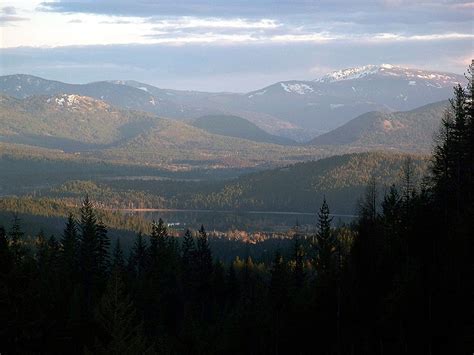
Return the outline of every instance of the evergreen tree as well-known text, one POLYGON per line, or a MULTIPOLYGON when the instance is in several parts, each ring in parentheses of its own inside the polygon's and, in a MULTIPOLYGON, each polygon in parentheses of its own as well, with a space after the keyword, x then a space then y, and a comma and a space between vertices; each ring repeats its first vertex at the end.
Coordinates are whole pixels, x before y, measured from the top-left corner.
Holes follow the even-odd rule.
POLYGON ((48 262, 48 253, 49 255, 47 240, 42 230, 41 229, 36 238, 36 258, 40 272, 40 273, 44 274, 47 272, 48 262))
POLYGON ((18 265, 21 263, 26 253, 23 243, 24 234, 21 228, 20 220, 17 214, 14 214, 11 228, 8 234, 9 244, 10 242, 10 248, 14 262, 18 265))
POLYGON ((197 239, 196 256, 196 264, 202 279, 207 279, 212 273, 213 266, 212 265, 212 255, 209 244, 208 237, 203 225, 202 225, 199 232, 197 239))
POLYGON ((106 274, 109 268, 110 261, 109 256, 110 240, 108 236, 107 228, 103 222, 99 220, 96 225, 97 251, 96 249, 97 258, 97 262, 98 276, 105 280, 106 274))
POLYGON ((0 275, 6 275, 10 272, 11 268, 12 257, 8 241, 6 232, 4 227, 0 225, 0 275))
MULTIPOLYGON (((113 271, 96 313, 96 318, 101 328, 105 334, 100 344, 94 353, 111 354, 143 354, 150 353, 152 349, 147 344, 142 331, 142 325, 138 320, 135 308, 126 292, 119 268, 117 268, 113 271)), ((121 254, 119 244, 116 244, 116 255, 119 259, 121 254)), ((119 261, 115 257, 114 261, 119 261)))
POLYGON ((84 312, 83 316, 88 319, 92 310, 92 305, 94 300, 97 296, 104 282, 107 269, 108 257, 108 247, 109 241, 107 235, 107 231, 104 225, 97 221, 97 217, 91 201, 86 196, 80 211, 80 226, 79 224, 80 233, 79 237, 80 243, 80 251, 79 255, 82 284, 84 295, 84 312))
POLYGON ((268 297, 271 303, 271 319, 272 349, 272 353, 280 353, 282 344, 285 343, 283 339, 286 335, 284 329, 287 319, 287 310, 290 303, 289 292, 289 279, 287 263, 284 260, 279 250, 275 255, 271 271, 271 277, 268 297))
POLYGON ((181 248, 181 258, 183 277, 183 286, 186 293, 188 297, 193 298, 192 290, 193 286, 194 272, 195 271, 194 264, 196 254, 195 243, 191 233, 189 229, 187 229, 183 237, 181 248))
POLYGON ((230 305, 235 305, 240 296, 240 289, 239 284, 235 270, 234 264, 232 261, 229 266, 228 271, 226 276, 226 280, 227 298, 229 299, 230 305))
POLYGON ((164 268, 166 264, 167 251, 168 247, 167 243, 168 235, 167 229, 161 217, 158 222, 152 221, 152 232, 150 236, 150 243, 148 252, 149 262, 149 271, 159 278, 159 274, 162 273, 164 268))
POLYGON ((117 238, 116 243, 115 243, 112 255, 112 262, 111 267, 112 271, 118 270, 118 272, 123 273, 125 269, 125 265, 124 256, 120 241, 120 238, 117 238))
POLYGON ((181 248, 182 252, 182 259, 184 264, 189 264, 192 262, 192 258, 195 251, 195 243, 191 233, 189 229, 187 229, 183 237, 181 248))
POLYGON ((294 239, 293 254, 294 267, 293 270, 293 278, 292 276, 294 286, 297 291, 303 287, 305 281, 304 258, 304 251, 300 241, 300 236, 297 230, 293 238, 294 239))
POLYGON ((282 254, 277 250, 274 260, 272 264, 270 286, 269 290, 271 295, 270 297, 273 301, 277 308, 280 309, 286 305, 288 301, 288 282, 289 278, 287 265, 284 260, 282 254))
POLYGON ((205 319, 209 319, 210 315, 211 284, 213 269, 212 254, 209 245, 207 234, 202 224, 197 238, 195 258, 196 278, 197 293, 199 297, 198 302, 200 310, 201 318, 205 319))
POLYGON ((60 242, 61 248, 60 258, 61 260, 61 271, 64 276, 64 280, 72 281, 76 279, 79 271, 79 239, 77 229, 77 224, 71 212, 68 217, 64 231, 60 242))
POLYGON ((141 232, 136 235, 135 241, 130 253, 129 262, 129 267, 137 279, 142 279, 145 275, 146 268, 147 262, 147 246, 144 240, 141 232))
POLYGON ((331 228, 332 217, 330 217, 330 213, 328 205, 324 197, 322 205, 318 213, 318 221, 317 226, 318 230, 316 236, 316 248, 315 265, 318 277, 322 278, 334 271, 334 255, 336 246, 336 242, 333 234, 331 228))

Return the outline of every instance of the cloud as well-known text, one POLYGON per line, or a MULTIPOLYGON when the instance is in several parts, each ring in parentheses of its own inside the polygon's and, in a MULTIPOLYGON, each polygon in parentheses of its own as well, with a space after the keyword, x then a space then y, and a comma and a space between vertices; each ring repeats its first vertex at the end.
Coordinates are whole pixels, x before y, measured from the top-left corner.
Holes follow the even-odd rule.
POLYGON ((463 72, 465 59, 472 55, 473 30, 472 25, 472 1, 430 0, 73 0, 45 1, 31 13, 29 9, 19 7, 11 0, 15 6, 2 9, 0 15, 21 18, 27 13, 32 22, 17 22, 16 27, 3 27, 7 41, 3 41, 1 72, 25 72, 62 80, 66 77, 74 81, 88 81, 123 78, 140 80, 161 86, 207 90, 242 91, 256 89, 279 80, 298 79, 310 79, 329 70, 374 63, 408 64, 420 67, 463 72), (41 48, 12 48, 20 46, 36 46, 41 48), (33 22, 38 25, 32 34, 31 27, 33 22))
POLYGON ((121 25, 128 24, 133 24, 134 22, 129 20, 118 18, 116 19, 114 19, 105 21, 101 21, 98 23, 103 24, 121 25))
POLYGON ((40 3, 41 8, 50 11, 75 13, 75 12, 113 15, 124 16, 133 16, 148 17, 156 15, 159 16, 209 16, 214 17, 231 16, 262 16, 263 14, 274 15, 280 13, 290 13, 295 14, 304 13, 310 10, 316 10, 319 6, 318 2, 307 0, 281 0, 279 1, 269 0, 175 0, 149 1, 145 0, 62 0, 58 1, 48 1, 40 3))
POLYGON ((474 39, 474 34, 468 33, 447 33, 435 34, 413 35, 404 35, 389 33, 382 33, 374 36, 373 39, 375 41, 436 41, 453 40, 457 40, 474 39))
POLYGON ((238 18, 209 18, 187 17, 178 17, 180 18, 166 19, 157 18, 147 21, 154 23, 157 30, 178 29, 257 29, 272 29, 281 26, 275 19, 264 19, 253 20, 238 18))
POLYGON ((6 6, 1 9, 2 14, 7 15, 16 15, 17 11, 16 11, 15 7, 11 6, 6 6))
POLYGON ((166 88, 205 90, 206 91, 238 91, 242 92, 256 90, 279 81, 296 79, 311 80, 333 70, 361 65, 387 63, 417 68, 453 72, 461 74, 466 70, 468 60, 472 53, 471 39, 447 40, 438 41, 433 39, 428 41, 408 41, 344 42, 342 46, 338 41, 274 43, 261 44, 257 42, 245 43, 240 42, 230 46, 191 42, 186 45, 122 45, 44 48, 14 48, 2 50, 2 64, 0 74, 27 73, 52 79, 70 82, 84 82, 119 79, 131 79, 166 88))
POLYGON ((171 35, 165 42, 172 42, 170 38, 175 37, 179 30, 187 36, 179 36, 179 42, 195 42, 189 35, 193 30, 197 38, 208 32, 214 39, 208 40, 215 43, 220 35, 224 40, 233 33, 240 40, 244 34, 252 41, 262 41, 266 38, 270 41, 319 41, 341 36, 388 33, 396 33, 407 37, 435 33, 472 33, 472 13, 466 10, 474 3, 461 0, 273 0, 163 0, 159 1, 141 0, 60 0, 41 3, 40 8, 50 12, 97 14, 109 16, 110 20, 101 21, 105 24, 128 24, 127 17, 140 18, 145 23, 154 25, 151 31, 143 34, 144 38, 156 38, 163 42, 165 31, 171 35), (280 31, 278 37, 270 38, 270 32, 280 31))
POLYGON ((19 16, 17 16, 17 11, 15 7, 11 6, 6 6, 0 9, 0 26, 9 25, 16 22, 29 20, 27 18, 19 16))

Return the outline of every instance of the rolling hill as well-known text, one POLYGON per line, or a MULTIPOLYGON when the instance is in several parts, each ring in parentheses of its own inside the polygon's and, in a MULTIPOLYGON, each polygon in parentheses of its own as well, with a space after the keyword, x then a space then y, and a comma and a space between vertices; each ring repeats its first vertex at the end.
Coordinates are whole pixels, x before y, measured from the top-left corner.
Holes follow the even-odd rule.
POLYGON ((265 131, 249 121, 238 116, 222 115, 210 115, 200 117, 193 121, 192 125, 213 134, 232 137, 241 138, 257 142, 262 142, 286 145, 294 145, 297 143, 289 139, 269 134, 265 131))
POLYGON ((243 175, 233 179, 205 181, 199 180, 176 181, 163 179, 129 179, 125 176, 118 176, 113 179, 92 179, 93 181, 76 181, 43 191, 42 195, 57 198, 75 198, 78 202, 85 191, 96 200, 111 207, 127 205, 127 200, 133 200, 135 206, 142 205, 152 208, 162 208, 199 210, 232 211, 315 212, 321 204, 323 197, 327 199, 333 213, 340 214, 355 214, 357 201, 363 194, 372 176, 376 178, 380 199, 391 184, 401 185, 402 177, 402 168, 407 157, 412 158, 412 181, 417 184, 428 167, 428 156, 383 152, 372 152, 341 155, 243 175))
POLYGON ((382 197, 384 192, 391 184, 400 184, 402 167, 408 155, 412 158, 413 178, 414 183, 419 180, 426 171, 428 162, 426 156, 384 152, 371 152, 340 155, 314 161, 299 163, 285 167, 268 170, 242 176, 214 190, 195 194, 191 197, 180 199, 189 203, 188 207, 230 210, 265 211, 288 211, 315 212, 325 196, 333 212, 341 214, 354 214, 357 200, 362 196, 371 177, 375 177, 382 197))
POLYGON ((157 167, 167 170, 180 171, 192 169, 237 169, 272 167, 328 155, 327 149, 321 149, 317 147, 289 147, 266 142, 257 142, 246 139, 213 134, 182 121, 160 118, 149 113, 118 109, 103 101, 74 94, 57 94, 52 96, 32 96, 22 99, 18 99, 7 96, 0 96, 0 142, 61 150, 87 158, 105 160, 125 164, 138 164, 157 167))
POLYGON ((103 101, 84 96, 69 94, 59 94, 51 96, 34 96, 23 99, 18 99, 7 96, 0 96, 0 141, 18 143, 69 151, 79 151, 103 148, 131 138, 138 133, 151 127, 158 122, 159 118, 148 113, 116 109, 103 101))
POLYGON ((384 112, 372 112, 366 113, 352 120, 340 127, 334 130, 313 139, 310 143, 317 146, 346 146, 370 148, 391 148, 408 151, 422 151, 426 152, 430 151, 433 143, 433 138, 440 126, 445 110, 448 105, 448 101, 441 101, 418 108, 410 111, 390 113, 384 112))

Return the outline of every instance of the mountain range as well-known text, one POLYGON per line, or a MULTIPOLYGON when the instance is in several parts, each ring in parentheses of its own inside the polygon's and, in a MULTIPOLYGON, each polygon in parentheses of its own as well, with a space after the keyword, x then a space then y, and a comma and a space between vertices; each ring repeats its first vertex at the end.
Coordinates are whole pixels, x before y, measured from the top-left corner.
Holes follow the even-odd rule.
POLYGON ((216 119, 211 116, 205 117, 198 121, 203 125, 203 129, 182 121, 163 118, 141 111, 119 109, 101 100, 75 94, 59 94, 48 96, 32 96, 22 99, 0 95, 0 142, 16 145, 27 145, 31 147, 54 149, 88 158, 98 159, 121 163, 160 167, 169 170, 179 171, 191 169, 251 168, 281 165, 327 155, 326 148, 293 146, 286 146, 276 143, 287 143, 288 139, 272 136, 251 123, 239 117, 225 117, 220 132, 213 131, 209 120, 216 119))
POLYGON ((301 141, 307 140, 341 126, 360 115, 370 111, 390 112, 411 110, 430 103, 448 99, 451 95, 453 85, 466 81, 462 75, 406 68, 384 64, 366 66, 342 70, 330 73, 316 80, 280 82, 249 93, 213 93, 162 89, 134 81, 107 81, 84 84, 68 84, 20 74, 0 77, 0 93, 18 98, 25 98, 37 95, 73 94, 91 97, 122 109, 143 111, 170 118, 189 120, 208 115, 232 115, 247 119, 272 135, 284 136, 301 141))

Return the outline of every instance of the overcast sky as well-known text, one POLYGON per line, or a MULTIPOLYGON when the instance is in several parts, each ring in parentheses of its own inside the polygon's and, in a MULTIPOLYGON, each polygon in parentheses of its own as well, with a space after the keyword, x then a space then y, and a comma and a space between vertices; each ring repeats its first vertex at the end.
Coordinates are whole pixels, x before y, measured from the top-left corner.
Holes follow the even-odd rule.
POLYGON ((63 81, 82 83, 92 81, 115 79, 134 79, 161 87, 213 91, 250 91, 281 80, 300 79, 311 80, 329 71, 358 65, 387 63, 405 66, 463 73, 474 56, 474 2, 459 0, 254 0, 63 0, 56 1, 2 0, 0 7, 0 74, 26 73, 63 81))

